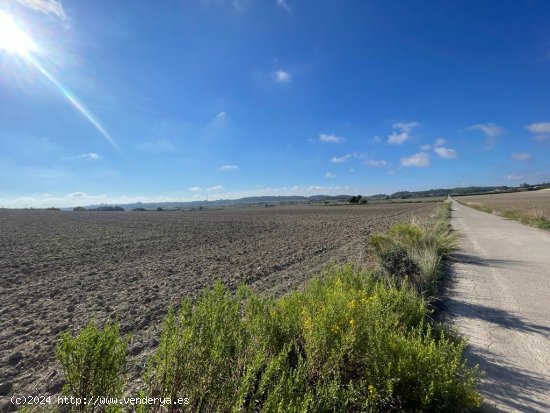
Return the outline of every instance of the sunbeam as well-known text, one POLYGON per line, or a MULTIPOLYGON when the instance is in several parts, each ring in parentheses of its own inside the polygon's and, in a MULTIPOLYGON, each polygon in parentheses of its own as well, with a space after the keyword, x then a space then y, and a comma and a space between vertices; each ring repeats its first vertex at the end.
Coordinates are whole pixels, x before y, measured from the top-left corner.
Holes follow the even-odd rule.
POLYGON ((73 106, 77 110, 83 115, 116 150, 120 153, 119 147, 106 130, 85 106, 65 87, 43 67, 40 63, 30 56, 27 58, 29 62, 47 78, 50 82, 56 86, 61 93, 73 106))
POLYGON ((113 147, 118 152, 120 152, 118 145, 96 118, 63 84, 52 75, 32 56, 32 52, 36 51, 37 47, 30 36, 23 30, 21 29, 10 15, 0 10, 0 51, 4 50, 10 53, 18 55, 22 57, 34 67, 60 91, 63 96, 70 102, 72 106, 84 116, 96 129, 113 147))

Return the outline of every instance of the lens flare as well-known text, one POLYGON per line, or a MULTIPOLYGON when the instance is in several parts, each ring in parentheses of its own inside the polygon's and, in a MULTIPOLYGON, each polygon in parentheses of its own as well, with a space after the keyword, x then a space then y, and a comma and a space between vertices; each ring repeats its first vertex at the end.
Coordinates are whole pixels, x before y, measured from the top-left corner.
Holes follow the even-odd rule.
POLYGON ((120 151, 116 143, 105 129, 88 109, 58 80, 51 74, 32 56, 32 52, 37 51, 37 47, 29 35, 20 28, 10 15, 0 10, 0 52, 4 51, 21 56, 34 67, 48 80, 54 85, 76 110, 80 112, 96 129, 113 147, 115 150, 120 151))
POLYGON ((0 50, 5 50, 5 51, 27 57, 31 51, 36 51, 36 46, 28 34, 23 31, 17 24, 10 15, 0 10, 0 50))

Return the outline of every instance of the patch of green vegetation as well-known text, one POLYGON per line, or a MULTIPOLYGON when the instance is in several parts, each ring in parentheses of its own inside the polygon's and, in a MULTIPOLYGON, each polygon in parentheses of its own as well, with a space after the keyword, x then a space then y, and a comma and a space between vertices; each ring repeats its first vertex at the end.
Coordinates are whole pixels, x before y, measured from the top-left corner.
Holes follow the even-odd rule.
POLYGON ((457 246, 457 235, 451 232, 448 221, 450 214, 450 204, 446 202, 437 215, 425 223, 401 223, 394 226, 386 233, 374 235, 371 239, 371 244, 379 263, 379 268, 377 272, 378 277, 398 286, 405 282, 410 282, 419 294, 428 296, 436 293, 437 284, 442 272, 442 263, 457 246))
MULTIPOLYGON (((56 349, 56 355, 61 365, 66 384, 63 389, 63 393, 68 396, 72 396, 81 400, 89 400, 95 396, 102 397, 121 397, 126 383, 124 372, 128 339, 122 337, 118 323, 108 323, 103 328, 99 328, 94 321, 90 321, 80 333, 74 336, 66 332, 62 333, 56 349)), ((118 411, 118 406, 103 406, 99 409, 91 403, 78 405, 72 404, 69 407, 71 411, 80 412, 92 412, 98 410, 109 412, 118 411)))
POLYGON ((146 378, 147 392, 154 397, 177 397, 183 394, 190 399, 189 411, 270 411, 301 412, 356 411, 375 412, 395 410, 402 411, 430 411, 447 405, 448 411, 478 405, 480 400, 475 388, 476 371, 467 367, 462 358, 464 343, 453 336, 448 336, 441 327, 427 321, 428 309, 426 301, 418 296, 413 288, 405 283, 399 288, 390 288, 367 272, 357 272, 348 266, 334 269, 323 278, 316 278, 302 291, 278 299, 262 298, 245 288, 240 288, 235 296, 221 284, 204 292, 194 305, 185 300, 178 312, 171 312, 165 321, 159 347, 152 359, 146 378))
POLYGON ((348 202, 351 204, 367 204, 368 201, 366 197, 363 197, 362 195, 358 195, 356 196, 352 196, 349 200, 348 202))
POLYGON ((546 217, 543 213, 539 212, 534 212, 526 213, 516 209, 507 209, 502 212, 502 216, 506 218, 518 221, 524 224, 533 226, 542 229, 546 230, 550 230, 550 219, 546 217))

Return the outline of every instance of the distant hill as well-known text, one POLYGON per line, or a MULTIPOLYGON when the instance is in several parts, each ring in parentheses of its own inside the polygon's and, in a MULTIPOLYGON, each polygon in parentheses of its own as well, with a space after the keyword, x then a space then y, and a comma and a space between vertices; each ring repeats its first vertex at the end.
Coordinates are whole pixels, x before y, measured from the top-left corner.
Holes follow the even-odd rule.
POLYGON ((550 187, 550 183, 543 183, 534 185, 524 184, 517 187, 503 186, 478 186, 432 189, 428 190, 411 192, 407 191, 401 191, 391 194, 388 198, 395 199, 399 199, 429 197, 453 196, 470 195, 492 193, 500 193, 544 189, 550 187))
MULTIPOLYGON (((138 209, 153 210, 160 209, 167 210, 174 209, 193 208, 219 206, 232 206, 262 204, 283 204, 316 202, 347 203, 351 199, 352 195, 314 195, 312 196, 265 196, 247 197, 236 199, 225 199, 210 201, 168 202, 145 203, 137 202, 138 203, 90 205, 78 208, 89 210, 114 210, 115 206, 128 210, 138 209)), ((433 189, 420 191, 401 191, 390 194, 376 194, 365 197, 370 200, 421 198, 455 196, 494 193, 512 192, 550 188, 550 183, 543 183, 535 185, 523 184, 517 187, 501 186, 477 186, 433 189)), ((75 208, 61 208, 64 210, 72 210, 75 208)))
MULTIPOLYGON (((140 202, 135 203, 119 204, 116 205, 126 210, 132 210, 138 208, 142 208, 146 210, 156 210, 157 208, 168 209, 195 208, 209 206, 231 206, 261 204, 278 204, 297 203, 320 202, 328 201, 329 202, 346 202, 350 199, 350 195, 315 195, 311 196, 267 196, 247 197, 236 199, 225 199, 210 201, 169 202, 142 203, 140 202)), ((105 210, 105 207, 114 205, 108 204, 103 205, 91 205, 83 207, 87 210, 105 210)), ((64 210, 73 210, 73 207, 61 208, 64 210)))

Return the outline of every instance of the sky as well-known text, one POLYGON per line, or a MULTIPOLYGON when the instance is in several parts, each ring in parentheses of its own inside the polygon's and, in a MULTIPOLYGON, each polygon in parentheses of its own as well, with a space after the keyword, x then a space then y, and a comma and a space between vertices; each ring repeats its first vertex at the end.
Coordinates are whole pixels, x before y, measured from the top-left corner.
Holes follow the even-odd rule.
POLYGON ((168 0, 160 2, 116 2, 105 0, 0 0, 0 207, 60 207, 106 203, 182 201, 264 195, 365 194, 473 185, 515 185, 550 181, 550 3, 545 0, 362 1, 302 0, 168 0))

